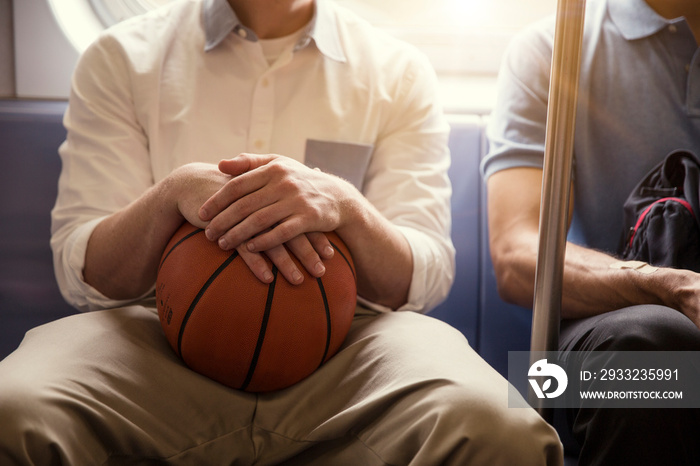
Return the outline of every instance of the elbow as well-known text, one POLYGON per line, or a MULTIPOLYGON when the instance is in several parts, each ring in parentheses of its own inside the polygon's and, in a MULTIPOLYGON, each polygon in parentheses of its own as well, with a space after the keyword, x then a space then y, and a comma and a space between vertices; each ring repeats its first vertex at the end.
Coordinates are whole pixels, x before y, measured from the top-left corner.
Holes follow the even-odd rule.
POLYGON ((498 294, 503 301, 524 307, 531 308, 534 294, 534 281, 535 271, 534 267, 518 259, 518 255, 511 252, 504 253, 492 253, 492 258, 494 273, 496 278, 498 294))

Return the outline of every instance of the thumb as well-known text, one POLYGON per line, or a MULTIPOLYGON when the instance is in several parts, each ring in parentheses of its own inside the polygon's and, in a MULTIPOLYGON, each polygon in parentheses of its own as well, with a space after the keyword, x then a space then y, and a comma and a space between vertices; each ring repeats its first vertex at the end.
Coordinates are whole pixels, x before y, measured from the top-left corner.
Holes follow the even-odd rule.
POLYGON ((221 160, 218 165, 219 170, 223 173, 233 176, 237 176, 262 166, 279 157, 278 155, 270 154, 257 154, 243 153, 234 158, 221 160))

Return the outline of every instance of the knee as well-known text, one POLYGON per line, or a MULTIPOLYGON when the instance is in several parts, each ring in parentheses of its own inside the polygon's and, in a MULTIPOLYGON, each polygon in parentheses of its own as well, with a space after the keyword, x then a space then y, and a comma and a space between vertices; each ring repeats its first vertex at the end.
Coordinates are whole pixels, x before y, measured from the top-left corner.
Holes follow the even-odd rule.
POLYGON ((478 461, 474 464, 505 465, 560 465, 563 461, 563 447, 555 430, 540 417, 534 410, 527 408, 504 408, 491 406, 481 410, 477 414, 476 418, 482 428, 472 433, 471 441, 478 450, 476 454, 482 456, 484 461, 478 461))
POLYGON ((599 321, 590 336, 594 341, 595 351, 693 351, 700 350, 700 330, 683 314, 670 308, 654 305, 632 307, 608 313, 599 321))
POLYGON ((431 410, 432 415, 428 445, 432 439, 446 449, 436 456, 442 459, 439 464, 511 465, 516 464, 525 466, 536 465, 560 465, 563 461, 563 448, 556 431, 533 410, 527 407, 519 408, 509 407, 506 399, 501 397, 501 390, 496 390, 487 396, 474 396, 474 392, 458 385, 446 385, 435 389, 433 396, 442 401, 431 410))

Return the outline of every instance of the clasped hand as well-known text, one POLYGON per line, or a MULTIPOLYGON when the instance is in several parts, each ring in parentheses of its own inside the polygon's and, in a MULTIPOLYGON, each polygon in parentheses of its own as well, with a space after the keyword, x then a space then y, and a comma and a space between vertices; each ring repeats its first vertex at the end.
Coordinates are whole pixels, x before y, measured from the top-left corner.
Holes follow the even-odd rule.
POLYGON ((202 203, 195 215, 192 204, 188 209, 179 208, 187 220, 204 228, 207 238, 226 250, 236 249, 254 274, 262 281, 268 283, 273 279, 272 271, 261 254, 266 255, 290 283, 299 284, 304 278, 289 254, 293 254, 312 276, 319 277, 326 272, 322 260, 333 256, 333 249, 323 232, 336 230, 341 224, 340 191, 336 177, 309 168, 290 158, 277 155, 242 154, 235 158, 221 161, 218 166, 218 174, 210 172, 204 177, 207 181, 204 191, 210 193, 215 185, 219 188, 202 203))

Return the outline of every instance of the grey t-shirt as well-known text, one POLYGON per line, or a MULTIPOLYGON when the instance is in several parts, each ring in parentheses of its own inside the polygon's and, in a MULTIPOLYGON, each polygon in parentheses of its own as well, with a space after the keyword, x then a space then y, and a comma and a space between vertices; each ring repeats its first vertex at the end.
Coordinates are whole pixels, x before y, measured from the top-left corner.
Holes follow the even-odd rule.
MULTIPOLYGON (((663 19, 642 0, 588 0, 587 5, 576 123, 574 161, 575 211, 569 239, 583 245, 611 252, 616 251, 622 232, 622 205, 637 182, 667 154, 676 149, 686 149, 700 155, 700 50, 684 17, 671 20, 663 19)), ((523 31, 511 44, 506 54, 499 76, 498 98, 487 129, 490 151, 482 163, 482 175, 486 178, 500 170, 516 167, 542 167, 550 70, 554 31, 554 18, 548 18, 523 31)))

